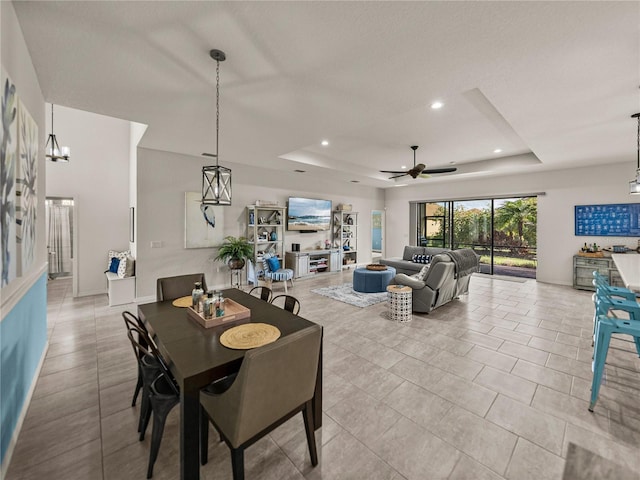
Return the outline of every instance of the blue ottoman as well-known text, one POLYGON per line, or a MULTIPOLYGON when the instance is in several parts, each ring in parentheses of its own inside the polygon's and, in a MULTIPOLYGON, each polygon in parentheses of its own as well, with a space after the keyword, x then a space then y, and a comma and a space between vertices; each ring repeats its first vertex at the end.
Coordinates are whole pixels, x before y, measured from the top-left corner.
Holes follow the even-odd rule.
POLYGON ((354 270, 353 277, 353 289, 358 292, 365 293, 385 292, 388 285, 391 280, 396 274, 396 268, 388 266, 386 270, 378 271, 372 270, 368 270, 365 268, 358 268, 354 270))

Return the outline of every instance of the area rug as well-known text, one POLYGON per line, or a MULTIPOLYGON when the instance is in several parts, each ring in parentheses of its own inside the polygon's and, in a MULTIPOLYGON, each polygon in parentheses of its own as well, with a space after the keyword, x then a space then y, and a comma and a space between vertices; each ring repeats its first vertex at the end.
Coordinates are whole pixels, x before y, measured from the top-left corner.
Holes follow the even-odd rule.
POLYGON ((362 293, 354 291, 353 288, 352 283, 345 283, 345 284, 315 289, 311 290, 311 292, 331 298, 335 300, 362 308, 386 301, 387 299, 387 292, 373 293, 362 293))

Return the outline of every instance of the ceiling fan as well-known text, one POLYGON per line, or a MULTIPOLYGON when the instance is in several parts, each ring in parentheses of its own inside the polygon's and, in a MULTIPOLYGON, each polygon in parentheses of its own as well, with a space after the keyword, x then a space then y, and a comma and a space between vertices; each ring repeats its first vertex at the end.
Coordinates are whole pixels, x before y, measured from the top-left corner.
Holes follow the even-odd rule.
POLYGON ((455 172, 458 169, 453 167, 443 168, 425 169, 425 165, 421 163, 416 165, 416 150, 420 147, 416 146, 409 147, 413 150, 414 156, 414 167, 407 171, 380 171, 383 173, 389 173, 396 174, 388 178, 393 179, 408 175, 415 179, 419 176, 423 178, 428 178, 430 174, 434 174, 455 172))

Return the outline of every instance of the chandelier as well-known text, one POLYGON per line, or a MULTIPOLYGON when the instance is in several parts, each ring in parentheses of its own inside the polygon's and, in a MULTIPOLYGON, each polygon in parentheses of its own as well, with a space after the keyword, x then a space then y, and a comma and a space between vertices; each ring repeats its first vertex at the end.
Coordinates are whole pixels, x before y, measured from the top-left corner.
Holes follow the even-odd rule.
POLYGON ((55 133, 54 135, 53 116, 53 111, 55 105, 51 104, 51 132, 48 137, 45 148, 46 157, 51 159, 51 161, 56 162, 69 162, 70 152, 70 148, 65 146, 60 149, 55 133))
POLYGON ((216 49, 210 50, 210 55, 216 62, 216 149, 215 154, 203 153, 202 156, 213 157, 216 159, 216 165, 202 166, 202 198, 201 203, 203 206, 210 205, 231 205, 231 169, 219 165, 219 110, 220 62, 226 59, 225 53, 216 49))

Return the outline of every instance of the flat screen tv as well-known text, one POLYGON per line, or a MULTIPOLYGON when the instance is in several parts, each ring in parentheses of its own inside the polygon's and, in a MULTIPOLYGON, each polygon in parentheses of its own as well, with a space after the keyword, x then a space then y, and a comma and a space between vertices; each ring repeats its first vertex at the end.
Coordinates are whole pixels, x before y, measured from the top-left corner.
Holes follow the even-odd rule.
POLYGON ((295 197, 290 197, 288 201, 287 222, 287 229, 291 231, 309 232, 324 231, 329 231, 331 226, 332 204, 331 200, 325 200, 295 197))

